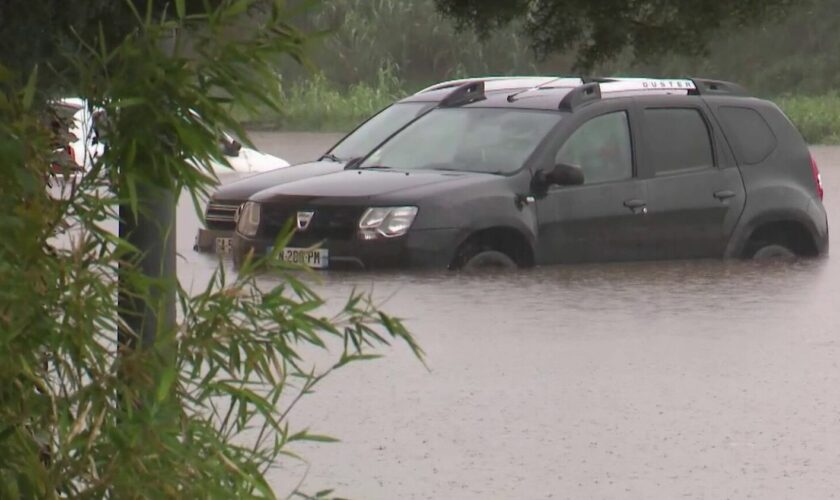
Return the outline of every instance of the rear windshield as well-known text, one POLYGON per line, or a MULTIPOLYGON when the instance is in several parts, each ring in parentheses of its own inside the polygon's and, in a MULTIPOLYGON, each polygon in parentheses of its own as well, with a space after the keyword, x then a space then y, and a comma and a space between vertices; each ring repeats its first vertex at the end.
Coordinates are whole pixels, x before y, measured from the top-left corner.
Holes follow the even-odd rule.
POLYGON ((468 171, 500 174, 518 171, 544 138, 561 119, 560 113, 550 111, 490 108, 451 108, 434 110, 411 124, 369 157, 359 168, 391 168, 404 170, 423 169, 468 171))
POLYGON ((395 132, 417 117, 419 113, 431 104, 425 102, 412 102, 408 103, 397 103, 385 109, 370 119, 346 137, 329 152, 340 160, 348 160, 366 156, 377 146, 387 139, 395 132))

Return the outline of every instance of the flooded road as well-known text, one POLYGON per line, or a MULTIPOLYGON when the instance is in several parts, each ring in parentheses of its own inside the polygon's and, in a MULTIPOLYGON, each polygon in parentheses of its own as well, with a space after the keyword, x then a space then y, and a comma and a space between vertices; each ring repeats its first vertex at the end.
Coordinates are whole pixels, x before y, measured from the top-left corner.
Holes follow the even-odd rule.
MULTIPOLYGON (((279 494, 286 494, 302 479, 305 492, 335 487, 336 495, 359 499, 726 498, 834 498, 840 487, 840 256, 794 263, 699 261, 561 266, 479 277, 446 273, 320 273, 316 289, 329 300, 343 301, 354 287, 372 290, 387 311, 405 319, 427 354, 428 371, 399 345, 383 359, 340 370, 292 413, 292 425, 339 437, 342 443, 295 448, 312 462, 309 468, 286 464, 272 477, 279 494)), ((219 261, 191 250, 197 220, 189 201, 179 205, 179 274, 183 284, 200 286, 219 261)), ((336 139, 335 135, 257 133, 253 137, 260 148, 293 162, 318 156, 336 139)), ((822 170, 830 222, 840 222, 840 148, 814 147, 815 156, 822 170)))

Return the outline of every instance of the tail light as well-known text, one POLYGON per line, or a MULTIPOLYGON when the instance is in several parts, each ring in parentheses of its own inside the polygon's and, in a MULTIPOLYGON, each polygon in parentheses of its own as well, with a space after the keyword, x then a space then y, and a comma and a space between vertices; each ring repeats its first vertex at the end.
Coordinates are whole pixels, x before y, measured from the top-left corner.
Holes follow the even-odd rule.
POLYGON ((819 169, 812 154, 810 159, 813 178, 815 183, 818 196, 822 200, 824 196, 824 190, 819 169))

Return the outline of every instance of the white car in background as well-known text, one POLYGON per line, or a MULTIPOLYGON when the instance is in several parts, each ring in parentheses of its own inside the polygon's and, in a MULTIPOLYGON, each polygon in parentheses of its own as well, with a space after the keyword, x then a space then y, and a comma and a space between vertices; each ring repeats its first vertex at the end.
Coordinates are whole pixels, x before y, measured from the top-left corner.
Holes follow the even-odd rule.
MULTIPOLYGON (((100 140, 96 128, 96 110, 91 110, 84 99, 77 98, 64 98, 54 102, 53 106, 59 116, 67 126, 68 142, 62 151, 70 156, 69 166, 78 173, 90 170, 96 158, 104 154, 105 146, 100 140)), ((288 162, 280 158, 244 146, 231 135, 224 133, 219 142, 222 152, 230 167, 220 162, 213 161, 212 164, 215 175, 234 174, 251 174, 264 172, 289 166, 288 162)), ((53 170, 58 176, 63 171, 57 165, 53 170)))
POLYGON ((218 162, 213 162, 214 172, 218 175, 229 173, 248 174, 265 172, 279 168, 287 167, 290 165, 287 161, 269 154, 250 148, 242 146, 240 142, 228 134, 225 133, 220 141, 223 153, 232 169, 218 162))

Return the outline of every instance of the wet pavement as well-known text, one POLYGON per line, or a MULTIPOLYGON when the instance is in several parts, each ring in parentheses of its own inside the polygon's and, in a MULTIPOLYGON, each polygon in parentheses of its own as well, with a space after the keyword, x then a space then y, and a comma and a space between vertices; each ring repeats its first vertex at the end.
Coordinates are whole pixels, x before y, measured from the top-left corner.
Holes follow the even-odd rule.
MULTIPOLYGON (((346 368, 331 377, 293 412, 292 424, 341 438, 342 443, 297 446, 312 465, 281 464, 271 478, 279 494, 287 494, 299 481, 308 492, 335 487, 337 495, 358 499, 719 498, 835 498, 840 492, 840 257, 787 263, 692 261, 545 267, 484 277, 446 273, 318 273, 315 288, 330 301, 343 301, 354 287, 371 290, 388 312, 403 317, 427 353, 428 371, 400 346, 388 350, 384 359, 346 368)), ((179 204, 179 275, 184 285, 200 286, 218 263, 216 257, 194 253, 191 248, 197 220, 189 201, 179 204)), ((260 148, 294 162, 318 156, 339 136, 318 134, 277 134, 262 132, 252 136, 260 148)), ((840 147, 814 147, 823 175, 830 221, 840 221, 840 147)))

